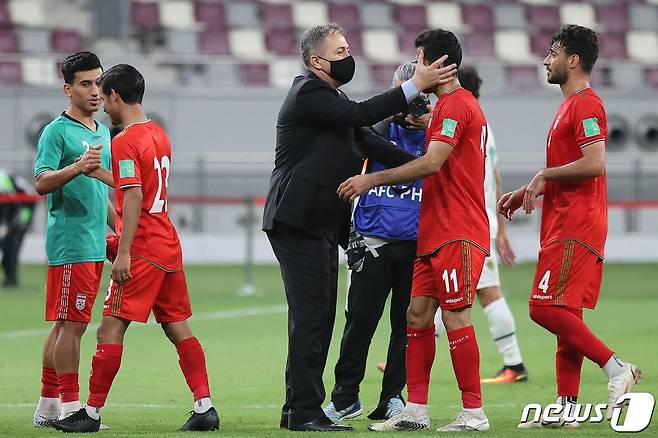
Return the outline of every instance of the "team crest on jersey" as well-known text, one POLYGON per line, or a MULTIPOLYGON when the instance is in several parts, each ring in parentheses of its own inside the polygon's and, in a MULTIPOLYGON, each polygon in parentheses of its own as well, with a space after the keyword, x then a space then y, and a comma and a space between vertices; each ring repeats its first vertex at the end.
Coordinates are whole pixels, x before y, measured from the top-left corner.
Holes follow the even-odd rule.
POLYGON ((87 298, 86 294, 82 293, 77 293, 76 298, 75 305, 76 309, 81 311, 85 309, 86 305, 86 298, 87 298))

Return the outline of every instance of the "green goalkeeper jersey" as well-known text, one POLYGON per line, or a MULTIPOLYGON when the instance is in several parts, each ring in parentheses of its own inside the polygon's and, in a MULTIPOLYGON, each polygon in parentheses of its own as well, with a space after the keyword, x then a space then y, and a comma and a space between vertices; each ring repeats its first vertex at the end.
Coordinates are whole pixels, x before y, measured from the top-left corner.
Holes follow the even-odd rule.
MULTIPOLYGON (((49 266, 73 263, 104 261, 106 246, 105 240, 108 205, 108 187, 99 180, 81 174, 60 188, 47 195, 47 203, 48 213, 45 245, 49 266)), ((107 127, 97 121, 95 131, 67 115, 63 113, 42 129, 38 142, 34 173, 35 177, 45 171, 60 170, 72 164, 88 148, 102 143, 101 156, 101 164, 104 169, 111 170, 110 133, 107 127)))

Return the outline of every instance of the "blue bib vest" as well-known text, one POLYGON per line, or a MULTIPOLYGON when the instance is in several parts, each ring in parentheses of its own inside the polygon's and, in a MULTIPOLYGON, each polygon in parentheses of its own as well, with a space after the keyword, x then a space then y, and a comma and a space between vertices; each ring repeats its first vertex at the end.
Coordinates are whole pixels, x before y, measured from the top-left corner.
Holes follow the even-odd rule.
MULTIPOLYGON (((362 235, 394 240, 417 240, 418 223, 420 204, 422 196, 422 180, 408 184, 402 184, 395 186, 382 186, 376 187, 361 195, 355 208, 353 220, 354 228, 362 235)), ((424 154, 425 130, 410 130, 392 122, 388 129, 387 138, 400 148, 418 157, 424 154)), ((379 171, 386 168, 381 164, 374 161, 368 164, 368 173, 379 171)))

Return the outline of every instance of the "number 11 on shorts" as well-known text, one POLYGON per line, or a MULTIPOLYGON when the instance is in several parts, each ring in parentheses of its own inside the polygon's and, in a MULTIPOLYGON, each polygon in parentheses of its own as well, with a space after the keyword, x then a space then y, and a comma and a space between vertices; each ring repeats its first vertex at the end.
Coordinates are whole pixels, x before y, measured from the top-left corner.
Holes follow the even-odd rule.
POLYGON ((442 276, 443 282, 444 280, 445 288, 447 293, 454 292, 458 292, 458 286, 456 269, 454 268, 450 271, 450 275, 447 269, 444 270, 442 276), (450 288, 450 284, 449 280, 451 280, 453 284, 453 289, 451 292, 450 288))

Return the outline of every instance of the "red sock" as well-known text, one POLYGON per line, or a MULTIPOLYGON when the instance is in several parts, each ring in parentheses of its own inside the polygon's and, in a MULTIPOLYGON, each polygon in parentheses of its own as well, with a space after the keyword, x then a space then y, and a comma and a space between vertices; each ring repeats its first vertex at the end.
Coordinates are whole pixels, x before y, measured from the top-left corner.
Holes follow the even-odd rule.
POLYGON ((196 337, 190 337, 178 343, 176 347, 179 357, 179 364, 188 385, 194 396, 194 401, 210 396, 210 392, 209 387, 204 352, 201 345, 196 337))
POLYGON ((480 359, 478 347, 473 326, 469 326, 453 330, 447 332, 450 348, 450 353, 454 372, 457 380, 458 386, 462 394, 462 401, 464 409, 472 409, 482 407, 482 402, 479 367, 480 359))
POLYGON ((560 306, 546 306, 530 305, 530 317, 535 322, 557 336, 570 347, 597 364, 602 368, 614 353, 591 332, 582 319, 582 310, 578 309, 571 309, 560 306))
POLYGON ((409 402, 420 404, 427 404, 431 370, 435 355, 436 347, 434 336, 435 327, 433 323, 431 326, 419 329, 407 326, 407 333, 406 366, 408 397, 409 402))
POLYGON ((42 374, 41 381, 42 383, 41 396, 47 398, 59 398, 58 377, 54 368, 42 367, 42 374))
POLYGON ((559 336, 557 340, 556 368, 557 392, 558 396, 578 397, 579 391, 579 385, 583 360, 584 356, 564 342, 559 336))
POLYGON ((113 381, 120 367, 123 348, 123 344, 97 344, 97 349, 95 354, 92 359, 92 367, 89 382, 89 398, 87 404, 92 407, 97 408, 103 407, 110 389, 113 381))
POLYGON ((79 392, 78 373, 66 373, 58 376, 58 383, 60 396, 63 403, 71 402, 79 400, 79 392))

